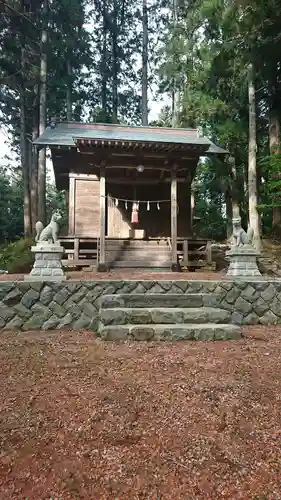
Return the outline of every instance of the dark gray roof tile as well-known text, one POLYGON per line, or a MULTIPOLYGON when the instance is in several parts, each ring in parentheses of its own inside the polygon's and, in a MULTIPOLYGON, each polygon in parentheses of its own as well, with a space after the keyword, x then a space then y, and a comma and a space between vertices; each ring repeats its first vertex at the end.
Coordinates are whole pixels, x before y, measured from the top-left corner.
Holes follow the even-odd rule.
POLYGON ((33 142, 37 145, 56 146, 66 146, 75 147, 77 141, 85 139, 86 140, 122 141, 143 142, 149 142, 186 145, 188 144, 209 147, 208 153, 212 154, 219 153, 225 155, 226 151, 216 146, 208 139, 200 135, 196 129, 178 129, 155 127, 138 127, 107 124, 64 123, 59 123, 53 128, 48 126, 45 132, 33 142))

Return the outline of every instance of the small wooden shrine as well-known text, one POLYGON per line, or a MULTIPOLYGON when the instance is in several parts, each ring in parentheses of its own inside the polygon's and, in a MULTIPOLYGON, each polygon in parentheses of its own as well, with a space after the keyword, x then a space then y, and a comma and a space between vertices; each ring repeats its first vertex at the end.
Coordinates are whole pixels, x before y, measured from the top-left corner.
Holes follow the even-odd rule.
POLYGON ((75 260, 80 257, 78 246, 84 241, 96 241, 98 250, 97 262, 100 270, 107 269, 110 262, 108 246, 110 241, 124 243, 132 241, 151 241, 165 238, 170 244, 170 267, 175 270, 178 265, 178 240, 192 238, 191 201, 191 184, 196 172, 196 168, 200 157, 228 153, 201 135, 197 129, 179 129, 148 127, 134 127, 108 124, 62 123, 53 123, 34 143, 39 147, 50 147, 57 188, 67 190, 69 210, 68 239, 77 241, 73 250, 75 260))

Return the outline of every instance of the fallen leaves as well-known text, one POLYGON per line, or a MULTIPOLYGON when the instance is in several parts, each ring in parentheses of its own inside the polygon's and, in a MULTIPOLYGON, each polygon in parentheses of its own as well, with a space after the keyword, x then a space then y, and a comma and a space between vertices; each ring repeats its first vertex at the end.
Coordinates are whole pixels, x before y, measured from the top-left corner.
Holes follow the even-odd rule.
POLYGON ((37 500, 54 498, 62 500, 127 500, 245 499, 258 499, 277 500, 281 498, 281 420, 280 403, 281 386, 280 327, 246 327, 244 339, 235 342, 121 343, 103 343, 90 332, 31 332, 1 335, 0 374, 0 498, 37 500))

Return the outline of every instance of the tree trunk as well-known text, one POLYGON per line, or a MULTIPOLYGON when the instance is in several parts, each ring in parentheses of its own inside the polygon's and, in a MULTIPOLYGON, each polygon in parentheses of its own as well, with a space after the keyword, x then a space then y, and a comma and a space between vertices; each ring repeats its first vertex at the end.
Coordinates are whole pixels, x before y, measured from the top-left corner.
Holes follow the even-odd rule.
POLYGON ((103 119, 106 119, 107 113, 107 9, 106 0, 103 0, 103 31, 102 35, 103 45, 102 50, 101 73, 102 82, 101 89, 101 100, 103 116, 103 119))
POLYGON ((67 86, 66 107, 66 113, 67 121, 70 122, 72 121, 72 68, 70 60, 68 58, 67 65, 67 73, 68 77, 67 86))
POLYGON ((259 214, 257 208, 258 199, 257 192, 257 173, 256 158, 257 148, 256 125, 256 111, 255 92, 254 69, 253 64, 250 64, 248 68, 248 87, 249 109, 249 139, 248 162, 248 182, 249 204, 249 221, 250 225, 254 231, 254 245, 257 250, 261 250, 260 226, 259 221, 259 214))
POLYGON ((112 119, 113 123, 117 123, 118 119, 118 28, 117 21, 118 9, 117 0, 114 0, 113 17, 111 25, 112 31, 112 119))
POLYGON ((32 233, 31 217, 30 200, 29 172, 28 161, 26 134, 26 125, 25 92, 24 76, 25 66, 25 52, 24 47, 22 47, 21 56, 21 60, 22 82, 20 86, 20 143, 21 163, 23 180, 24 194, 24 233, 25 237, 30 237, 32 233))
POLYGON ((225 192, 226 213, 227 221, 227 238, 228 240, 231 238, 233 231, 233 226, 232 222, 233 216, 233 212, 232 199, 231 192, 228 188, 225 192))
POLYGON ((143 0, 143 10, 142 25, 143 29, 142 50, 142 125, 148 125, 148 17, 147 0, 143 0))
POLYGON ((239 217, 240 215, 239 199, 238 195, 237 176, 236 162, 234 156, 230 156, 228 159, 229 166, 230 170, 231 186, 231 191, 232 213, 232 217, 239 217))
MULTIPOLYGON (((172 127, 174 128, 179 127, 179 120, 180 98, 180 92, 178 88, 177 75, 173 78, 172 103, 172 127)), ((173 10, 172 14, 174 29, 176 28, 178 21, 178 0, 173 0, 173 10)))
POLYGON ((174 78, 173 81, 172 85, 171 102, 171 124, 174 129, 176 126, 176 122, 175 105, 175 89, 174 78))
MULTIPOLYGON (((279 108, 277 99, 277 95, 276 82, 275 85, 270 86, 269 91, 270 102, 269 107, 269 139, 270 155, 280 154, 280 129, 279 108)), ((281 207, 277 206, 273 208, 273 229, 276 235, 281 236, 281 207)), ((274 177, 280 178, 280 174, 274 172, 274 177)))
MULTIPOLYGON (((29 148, 30 182, 30 190, 31 212, 31 216, 32 232, 34 233, 37 220, 38 216, 38 188, 37 190, 38 184, 38 156, 36 148, 29 142, 29 148)), ((32 136, 32 140, 35 140, 39 135, 33 131, 32 136)))
MULTIPOLYGON (((44 133, 46 125, 46 121, 47 75, 47 20, 48 0, 44 0, 43 15, 43 26, 41 36, 41 52, 40 75, 39 104, 39 136, 44 133)), ((41 148, 38 157, 38 218, 44 225, 46 221, 46 152, 46 148, 41 148)))
MULTIPOLYGON (((31 216, 32 230, 33 234, 35 229, 35 225, 37 221, 38 213, 38 156, 37 149, 29 142, 29 149, 30 185, 31 216)), ((32 142, 38 137, 38 85, 36 85, 34 90, 35 94, 35 98, 33 104, 33 110, 34 108, 33 117, 33 121, 31 134, 32 142)))

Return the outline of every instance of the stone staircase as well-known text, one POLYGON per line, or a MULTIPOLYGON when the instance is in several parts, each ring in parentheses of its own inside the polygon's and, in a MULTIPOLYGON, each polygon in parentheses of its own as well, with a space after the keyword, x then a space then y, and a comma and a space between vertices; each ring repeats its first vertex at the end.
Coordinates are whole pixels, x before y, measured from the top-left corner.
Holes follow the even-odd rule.
POLYGON ((102 339, 108 340, 222 340, 237 339, 241 337, 241 328, 230 323, 230 312, 223 309, 218 308, 217 297, 213 294, 204 293, 168 294, 159 294, 155 293, 141 294, 133 294, 105 295, 101 297, 99 317, 99 333, 102 339))
MULTIPOLYGON (((167 241, 163 240, 125 240, 122 245, 118 250, 113 252, 109 250, 108 254, 110 265, 111 268, 142 269, 163 269, 169 270, 171 267, 171 251, 167 241)), ((111 244, 111 250, 115 248, 111 242, 111 244)))

